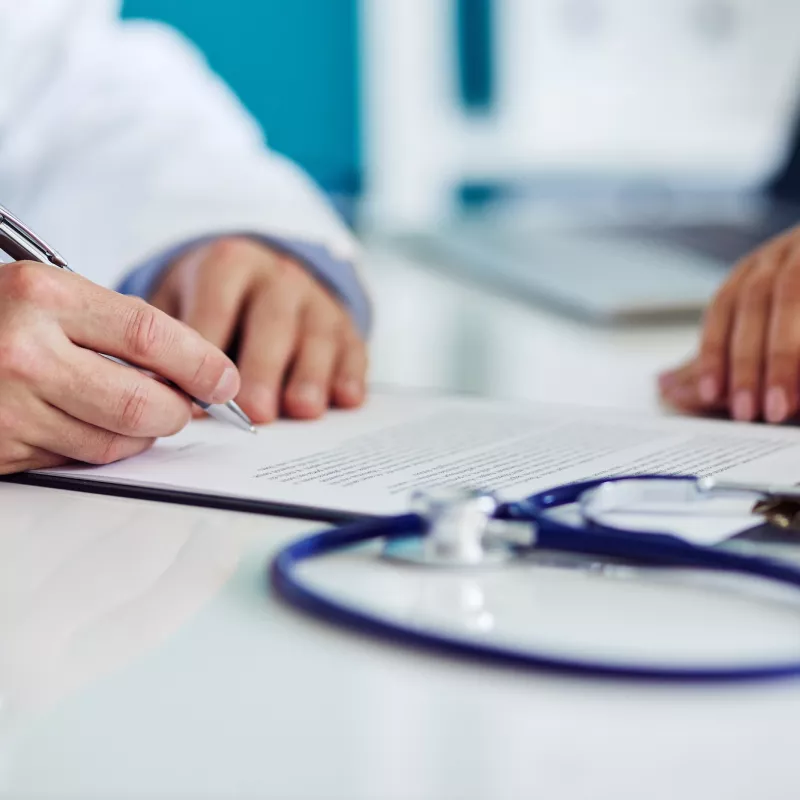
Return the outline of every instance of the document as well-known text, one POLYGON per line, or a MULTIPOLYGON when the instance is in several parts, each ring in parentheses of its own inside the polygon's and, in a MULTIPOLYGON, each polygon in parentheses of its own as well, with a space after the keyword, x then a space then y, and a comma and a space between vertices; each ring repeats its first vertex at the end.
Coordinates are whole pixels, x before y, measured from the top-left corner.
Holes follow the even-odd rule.
MULTIPOLYGON (((785 483, 800 481, 800 429, 675 417, 663 417, 620 411, 491 401, 469 398, 378 392, 358 411, 332 411, 316 422, 283 420, 260 428, 257 435, 243 433, 210 419, 193 422, 178 435, 158 441, 152 450, 131 459, 106 466, 76 466, 47 470, 47 474, 99 481, 368 514, 387 514, 405 511, 411 490, 437 486, 465 486, 492 489, 504 499, 517 499, 552 486, 592 477, 643 474, 688 474, 785 483)), ((714 538, 714 528, 706 521, 707 536, 714 538)), ((748 526, 739 519, 739 530, 748 526)))

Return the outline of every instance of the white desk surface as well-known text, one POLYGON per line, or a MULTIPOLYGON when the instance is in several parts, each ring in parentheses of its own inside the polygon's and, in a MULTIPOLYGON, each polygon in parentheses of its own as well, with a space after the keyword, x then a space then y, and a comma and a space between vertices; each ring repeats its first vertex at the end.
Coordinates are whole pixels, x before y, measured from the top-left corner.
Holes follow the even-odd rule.
MULTIPOLYGON (((796 734, 800 710, 800 681, 732 686, 637 685, 518 673, 399 649, 327 627, 288 610, 270 596, 264 575, 271 552, 314 524, 0 484, 0 798, 370 798, 489 798, 610 798, 763 800, 796 798, 800 773, 796 734)), ((599 333, 409 268, 394 257, 376 256, 374 279, 379 319, 374 348, 375 379, 551 400, 579 396, 587 402, 643 407, 654 402, 650 378, 659 367, 689 351, 693 330, 599 333)))

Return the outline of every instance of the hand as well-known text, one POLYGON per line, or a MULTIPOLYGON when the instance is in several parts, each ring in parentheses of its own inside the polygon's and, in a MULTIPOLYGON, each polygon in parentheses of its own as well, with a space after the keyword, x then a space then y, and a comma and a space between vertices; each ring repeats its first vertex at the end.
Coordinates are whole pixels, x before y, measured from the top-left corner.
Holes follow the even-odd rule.
POLYGON ((682 366, 661 375, 659 381, 661 393, 665 401, 682 410, 697 413, 727 413, 737 420, 748 421, 762 419, 779 424, 800 412, 800 226, 770 241, 743 259, 717 293, 705 316, 699 353, 682 366))
POLYGON ((178 260, 169 270, 151 298, 152 303, 195 329, 218 348, 226 351, 238 337, 237 360, 243 385, 236 401, 255 423, 271 422, 282 412, 296 418, 316 418, 331 404, 347 408, 360 405, 365 397, 366 348, 345 308, 301 265, 253 240, 238 237, 220 239, 196 249, 178 260))
POLYGON ((92 463, 108 463, 146 450, 156 437, 174 434, 191 419, 190 400, 155 378, 103 358, 99 353, 112 355, 153 371, 203 401, 219 403, 233 399, 241 384, 234 363, 195 332, 141 300, 120 295, 72 273, 29 261, 0 265, 0 474, 58 465, 74 460, 92 463))

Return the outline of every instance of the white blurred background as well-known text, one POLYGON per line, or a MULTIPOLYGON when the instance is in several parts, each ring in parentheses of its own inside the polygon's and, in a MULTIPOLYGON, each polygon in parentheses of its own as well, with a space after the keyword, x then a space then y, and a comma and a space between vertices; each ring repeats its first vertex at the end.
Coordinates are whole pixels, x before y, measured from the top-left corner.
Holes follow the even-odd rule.
POLYGON ((461 182, 583 173, 649 176, 734 187, 758 184, 779 167, 784 154, 800 90, 800 4, 795 0, 493 0, 494 99, 489 108, 478 113, 465 109, 459 99, 454 15, 458 4, 450 0, 361 0, 364 175, 368 218, 397 227, 428 225, 452 210, 453 191, 461 182))

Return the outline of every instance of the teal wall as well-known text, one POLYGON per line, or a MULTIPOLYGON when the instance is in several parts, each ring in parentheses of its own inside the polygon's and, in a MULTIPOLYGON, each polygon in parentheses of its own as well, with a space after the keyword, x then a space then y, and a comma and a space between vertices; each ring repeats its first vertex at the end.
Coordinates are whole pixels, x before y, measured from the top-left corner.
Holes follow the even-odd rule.
POLYGON ((261 124, 272 147, 297 161, 331 192, 353 194, 360 185, 357 0, 124 0, 123 16, 161 19, 178 28, 203 50, 210 64, 232 87, 261 124))

